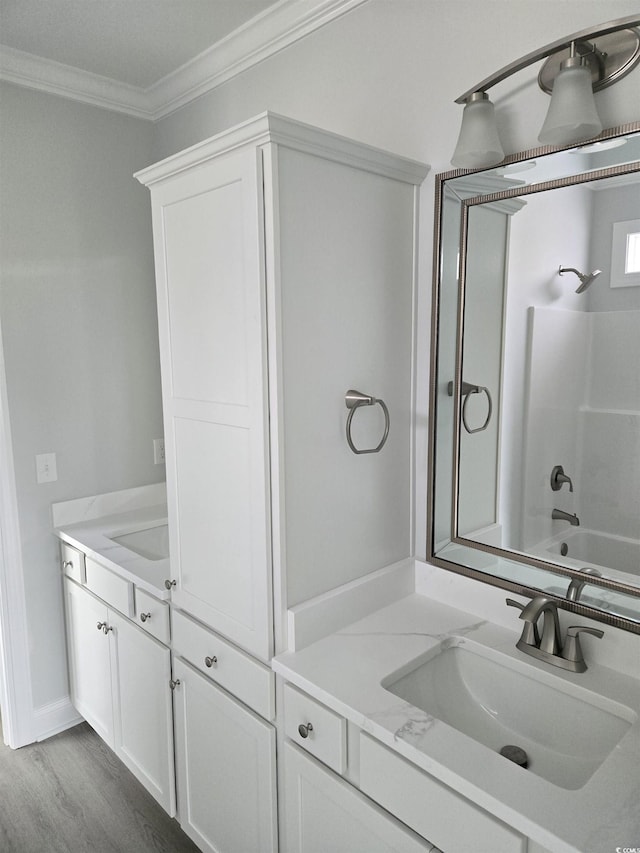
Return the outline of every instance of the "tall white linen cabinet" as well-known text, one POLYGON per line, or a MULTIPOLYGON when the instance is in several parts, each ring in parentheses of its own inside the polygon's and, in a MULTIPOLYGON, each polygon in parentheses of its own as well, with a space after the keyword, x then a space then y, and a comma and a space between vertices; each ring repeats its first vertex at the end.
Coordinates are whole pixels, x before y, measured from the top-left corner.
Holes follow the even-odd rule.
MULTIPOLYGON (((268 112, 136 174, 151 189, 161 361, 170 542, 173 673, 178 813, 182 826, 203 850, 225 853, 278 851, 275 688, 270 656, 288 647, 286 610, 412 554, 413 370, 418 187, 428 171, 423 165, 268 112), (385 401, 389 414, 389 438, 379 453, 355 454, 347 443, 345 393, 352 388, 385 401)), ((359 408, 350 424, 355 448, 376 448, 385 428, 383 407, 373 405, 359 408)))

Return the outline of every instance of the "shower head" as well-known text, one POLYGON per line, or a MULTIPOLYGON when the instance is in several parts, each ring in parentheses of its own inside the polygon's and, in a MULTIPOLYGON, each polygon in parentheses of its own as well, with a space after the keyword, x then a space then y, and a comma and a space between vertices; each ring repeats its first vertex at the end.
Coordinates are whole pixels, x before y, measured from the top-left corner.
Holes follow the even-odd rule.
POLYGON ((572 272, 576 274, 580 280, 580 284, 575 292, 580 293, 584 292, 601 273, 601 270, 597 269, 585 275, 574 268, 565 268, 560 266, 558 271, 560 275, 566 272, 572 272))

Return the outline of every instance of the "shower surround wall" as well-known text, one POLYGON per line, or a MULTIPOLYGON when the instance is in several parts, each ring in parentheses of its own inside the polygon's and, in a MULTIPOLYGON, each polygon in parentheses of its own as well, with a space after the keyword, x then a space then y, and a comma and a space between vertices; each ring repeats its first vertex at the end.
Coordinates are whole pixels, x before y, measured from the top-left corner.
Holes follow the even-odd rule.
POLYGON ((631 461, 640 455, 640 339, 637 333, 640 311, 616 311, 588 313, 533 307, 530 311, 530 349, 528 397, 525 424, 525 504, 523 524, 525 547, 531 547, 569 529, 566 522, 550 520, 553 507, 578 514, 581 528, 640 542, 640 471, 631 461), (575 485, 573 494, 565 487, 556 493, 550 489, 549 476, 555 464, 562 464, 575 485))

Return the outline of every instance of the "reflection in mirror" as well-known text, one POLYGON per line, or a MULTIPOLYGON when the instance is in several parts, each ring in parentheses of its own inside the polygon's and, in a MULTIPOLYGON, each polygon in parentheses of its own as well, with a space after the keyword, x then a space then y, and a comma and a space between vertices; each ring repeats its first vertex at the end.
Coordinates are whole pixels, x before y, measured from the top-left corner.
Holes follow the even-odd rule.
POLYGON ((531 152, 497 170, 442 177, 439 187, 439 248, 436 280, 434 340, 430 553, 438 564, 511 588, 541 590, 572 602, 567 607, 640 632, 640 260, 640 135, 637 124, 609 134, 601 143, 571 150, 531 152))

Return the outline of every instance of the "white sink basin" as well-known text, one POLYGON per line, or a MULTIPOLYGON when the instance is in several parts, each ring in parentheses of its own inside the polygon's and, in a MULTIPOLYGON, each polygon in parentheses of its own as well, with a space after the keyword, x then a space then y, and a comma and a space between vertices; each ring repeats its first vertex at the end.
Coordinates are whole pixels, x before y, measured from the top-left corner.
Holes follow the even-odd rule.
POLYGON ((169 554, 168 524, 161 524, 125 533, 115 534, 109 537, 112 541, 149 560, 158 560, 167 558, 169 554))
POLYGON ((518 746, 526 752, 528 759, 527 770, 565 789, 579 789, 585 784, 615 747, 638 717, 632 709, 586 689, 564 678, 540 670, 487 647, 461 639, 460 645, 444 644, 383 679, 381 687, 496 752, 507 746, 518 746))

